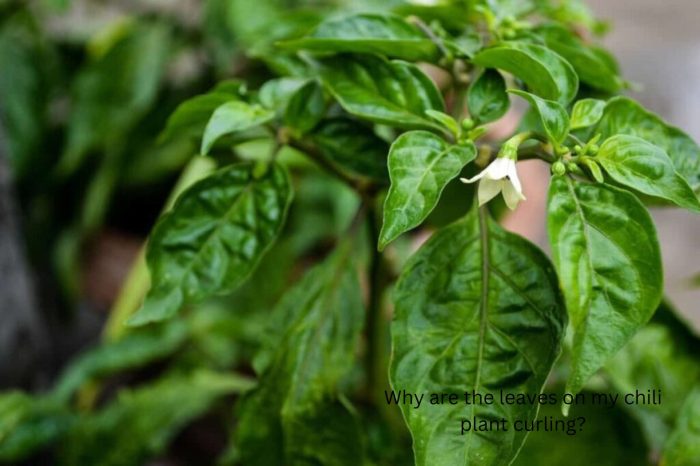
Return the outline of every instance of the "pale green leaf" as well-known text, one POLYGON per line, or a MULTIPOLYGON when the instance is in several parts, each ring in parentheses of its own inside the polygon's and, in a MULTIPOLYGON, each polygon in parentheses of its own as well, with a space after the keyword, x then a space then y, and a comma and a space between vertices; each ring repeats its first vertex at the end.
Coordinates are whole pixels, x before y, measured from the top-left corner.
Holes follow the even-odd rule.
POLYGON ((602 117, 606 102, 598 99, 587 98, 576 101, 573 108, 571 116, 571 129, 585 128, 596 124, 602 117))
POLYGON ((568 135, 570 121, 566 109, 560 104, 554 101, 543 99, 535 95, 519 90, 509 90, 510 93, 517 95, 528 101, 539 116, 543 127, 549 139, 556 144, 562 144, 568 135))
POLYGON ((219 106, 214 112, 208 122, 205 129, 200 152, 201 154, 206 155, 217 140, 224 135, 231 134, 249 129, 265 123, 273 119, 275 115, 273 111, 268 110, 257 104, 249 104, 239 101, 232 101, 219 106))

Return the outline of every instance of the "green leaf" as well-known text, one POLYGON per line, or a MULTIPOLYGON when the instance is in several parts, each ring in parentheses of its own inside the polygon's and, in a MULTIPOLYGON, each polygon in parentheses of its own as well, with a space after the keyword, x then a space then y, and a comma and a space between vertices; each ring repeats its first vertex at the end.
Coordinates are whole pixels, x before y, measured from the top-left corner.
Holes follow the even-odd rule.
POLYGON ((640 328, 648 322, 660 302, 663 286, 661 257, 655 229, 648 211, 633 194, 610 186, 577 182, 565 177, 555 177, 550 185, 548 212, 548 229, 554 259, 574 330, 571 372, 566 391, 573 393, 580 391, 586 381, 627 343, 640 328))
POLYGON ((245 280, 274 241, 281 230, 292 195, 291 187, 286 170, 277 165, 271 166, 266 174, 256 178, 254 166, 247 164, 227 166, 193 185, 179 197, 172 210, 159 221, 152 233, 148 242, 147 259, 153 285, 142 307, 128 322, 132 325, 139 325, 168 318, 174 315, 185 302, 198 301, 207 297, 232 291, 245 280))
POLYGON ((64 175, 70 175, 80 166, 87 155, 96 150, 105 150, 123 139, 150 107, 157 96, 158 87, 164 71, 170 48, 170 31, 165 25, 143 23, 132 28, 127 35, 96 60, 81 70, 72 85, 72 109, 68 126, 66 147, 58 166, 59 172, 64 175))
POLYGON ((579 77, 580 81, 596 89, 611 93, 616 93, 623 87, 623 80, 617 75, 617 70, 609 65, 608 61, 601 57, 596 50, 587 46, 569 30, 560 26, 548 25, 537 29, 532 32, 539 38, 543 38, 547 47, 560 55, 570 63, 579 77))
POLYGON ((434 61, 439 55, 437 47, 418 27, 395 15, 389 14, 357 14, 341 18, 327 20, 318 25, 308 36, 298 39, 284 42, 280 45, 297 50, 306 50, 336 53, 340 52, 370 54, 376 54, 413 61, 434 61))
POLYGON ((665 466, 693 466, 700 463, 700 387, 697 387, 688 397, 679 415, 676 427, 672 432, 667 442, 663 452, 661 464, 665 466))
POLYGON ((440 111, 432 110, 427 110, 426 115, 444 127, 452 135, 457 139, 461 133, 461 129, 459 124, 452 116, 440 111))
POLYGON ((279 111, 285 110, 290 99, 296 92, 308 82, 306 79, 291 77, 272 79, 263 84, 259 91, 258 99, 263 106, 269 109, 279 111))
POLYGON ((682 207, 695 211, 700 211, 700 203, 697 197, 684 178, 676 172, 672 162, 664 150, 638 137, 625 135, 617 135, 606 140, 601 146, 596 160, 615 181, 630 188, 645 194, 662 198, 673 202, 682 207))
POLYGON ((286 329, 276 342, 258 387, 241 401, 237 436, 242 464, 309 464, 305 459, 310 446, 315 446, 314 458, 328 458, 330 462, 310 461, 315 464, 350 465, 362 464, 360 445, 356 443, 357 434, 339 435, 337 430, 346 431, 351 427, 347 422, 320 425, 318 417, 323 415, 323 409, 336 398, 339 381, 351 370, 356 348, 363 323, 363 310, 358 279, 353 259, 352 244, 342 243, 337 251, 322 264, 309 271, 282 299, 273 312, 277 320, 286 323, 286 329), (318 426, 326 442, 319 442, 320 431, 309 426, 318 426), (299 433, 300 426, 305 424, 307 428, 299 433))
POLYGON ((572 101, 578 91, 578 78, 574 70, 568 62, 556 53, 542 46, 520 42, 504 42, 495 46, 481 50, 474 58, 473 62, 480 66, 499 69, 509 72, 526 83, 532 92, 543 98, 556 101, 563 105, 567 104, 572 101))
POLYGON ((601 134, 604 140, 617 134, 625 134, 642 138, 662 148, 669 155, 678 173, 685 178, 694 191, 700 190, 700 148, 692 139, 679 129, 667 124, 656 115, 646 110, 638 103, 626 97, 617 97, 610 100, 606 106, 603 116, 595 132, 601 134))
POLYGON ((244 102, 236 101, 232 101, 219 106, 214 112, 207 124, 205 129, 201 147, 201 154, 206 155, 214 144, 216 140, 225 135, 246 130, 263 124, 273 119, 275 115, 272 111, 268 110, 257 104, 248 104, 244 102))
POLYGON ((389 144, 375 134, 372 129, 354 120, 343 118, 325 119, 314 131, 311 135, 312 141, 317 145, 324 156, 333 163, 355 174, 377 180, 388 181, 387 160, 387 155, 389 151, 389 144))
POLYGON ((345 110, 354 115, 374 122, 407 129, 429 129, 442 131, 442 127, 426 116, 426 110, 444 111, 444 102, 434 83, 415 65, 400 61, 388 61, 376 56, 360 56, 345 55, 326 59, 321 62, 320 73, 323 83, 334 96, 345 110))
POLYGON ((326 106, 323 89, 316 81, 310 81, 293 94, 288 103, 284 115, 284 122, 286 126, 293 128, 301 134, 304 134, 312 130, 321 120, 325 114, 326 106))
POLYGON ((477 124, 482 124, 497 120, 503 116, 507 111, 510 105, 510 101, 506 91, 506 84, 504 78, 498 71, 491 69, 485 69, 473 83, 469 88, 467 96, 467 103, 470 114, 477 124))
POLYGON ((224 104, 233 100, 240 100, 240 95, 236 93, 215 90, 209 93, 197 96, 187 100, 179 105, 169 117, 165 128, 159 137, 159 142, 164 142, 178 137, 200 138, 204 131, 207 123, 215 110, 224 104))
MULTIPOLYGON (((552 466, 556 465, 577 466, 619 466, 625 464, 633 464, 637 466, 648 466, 649 447, 645 444, 641 428, 624 407, 593 406, 589 404, 573 406, 567 418, 562 415, 559 406, 547 405, 541 407, 538 415, 539 419, 554 419, 571 425, 573 434, 566 431, 554 432, 541 430, 530 434, 513 466, 552 466)), ((591 400, 593 393, 587 391, 584 395, 587 401, 591 400)))
POLYGON ((146 329, 134 332, 115 342, 99 346, 89 351, 72 363, 62 375, 52 393, 56 398, 68 403, 73 393, 85 383, 95 378, 101 377, 148 364, 170 355, 183 344, 188 335, 187 328, 183 322, 172 322, 165 326, 157 329, 146 329))
POLYGON ((224 396, 249 390, 254 384, 248 379, 232 374, 220 374, 202 371, 191 375, 166 377, 153 384, 139 389, 121 391, 117 399, 98 412, 84 416, 61 443, 60 464, 68 466, 80 464, 86 466, 116 466, 138 464, 147 464, 149 459, 163 452, 175 435, 192 420, 205 413, 216 400, 224 396))
POLYGON ((577 101, 574 105, 571 116, 571 128, 572 130, 591 126, 597 123, 602 117, 606 102, 598 99, 586 98, 577 101))
POLYGON ((554 101, 543 99, 535 95, 519 90, 509 90, 508 92, 519 96, 527 100, 536 111, 538 113, 544 129, 548 137, 554 144, 562 144, 568 135, 570 122, 568 114, 565 108, 560 104, 554 101))
POLYGON ((67 432, 72 426, 75 421, 75 417, 66 406, 50 397, 33 397, 17 391, 0 394, 0 461, 4 464, 19 464, 23 460, 38 452, 43 448, 53 443, 67 432))
MULTIPOLYGON (((560 351, 567 318, 554 270, 544 254, 529 242, 501 228, 482 211, 482 215, 473 212, 464 219, 436 233, 412 258, 402 273, 394 293, 395 315, 392 326, 393 354, 390 373, 393 390, 419 394, 438 393, 494 393, 497 401, 500 389, 505 393, 539 394, 560 351)), ((537 405, 464 404, 445 406, 428 404, 426 398, 418 410, 406 404, 401 407, 412 434, 417 465, 451 466, 456 464, 509 465, 525 440, 526 433, 511 431, 468 432, 460 436, 461 420, 519 419, 533 421, 537 414, 537 405)))
POLYGON ((436 205, 444 188, 448 182, 458 176, 464 166, 476 158, 476 150, 474 144, 470 142, 464 145, 451 145, 442 138, 432 133, 424 131, 413 131, 401 135, 391 146, 388 163, 391 186, 384 205, 384 219, 378 246, 380 250, 404 232, 421 224, 436 205))

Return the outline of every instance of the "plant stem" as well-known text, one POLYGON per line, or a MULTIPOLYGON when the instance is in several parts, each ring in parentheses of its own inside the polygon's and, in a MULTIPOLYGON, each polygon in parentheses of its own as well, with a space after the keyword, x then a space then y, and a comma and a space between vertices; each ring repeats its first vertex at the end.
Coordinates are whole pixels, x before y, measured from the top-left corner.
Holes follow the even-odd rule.
POLYGON ((385 281, 382 275, 383 263, 383 255, 377 249, 377 244, 379 237, 379 225, 377 217, 377 210, 374 202, 370 201, 367 214, 371 255, 368 267, 368 279, 369 285, 367 323, 367 347, 365 363, 366 367, 367 383, 371 399, 378 400, 381 390, 388 385, 387 372, 387 358, 384 350, 386 329, 382 307, 382 297, 385 286, 385 281))

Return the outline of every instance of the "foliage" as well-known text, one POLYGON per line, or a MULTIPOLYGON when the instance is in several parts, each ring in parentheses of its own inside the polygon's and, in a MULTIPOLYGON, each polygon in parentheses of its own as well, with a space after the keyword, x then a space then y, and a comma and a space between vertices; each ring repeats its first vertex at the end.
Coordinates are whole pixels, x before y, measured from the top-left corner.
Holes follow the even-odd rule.
POLYGON ((80 250, 115 212, 120 196, 135 188, 157 190, 158 204, 146 224, 155 223, 135 273, 149 271, 150 285, 126 286, 127 307, 111 314, 116 334, 72 363, 50 391, 37 396, 12 391, 0 397, 0 461, 17 462, 47 451, 62 464, 140 464, 166 454, 177 433, 210 411, 224 421, 231 441, 219 464, 357 464, 483 465, 580 463, 641 464, 660 454, 669 466, 697 462, 699 354, 695 338, 662 302, 663 276, 659 244, 647 204, 669 204, 699 212, 700 148, 687 135, 620 93, 626 85, 613 58, 589 38, 601 27, 580 2, 456 0, 435 3, 207 0, 202 34, 185 34, 186 25, 156 15, 122 21, 82 46, 80 66, 65 58, 62 44, 38 26, 35 9, 14 4, 0 22, 0 56, 8 65, 0 87, 13 164, 32 226, 58 239, 30 243, 36 257, 52 256, 69 295, 76 296, 80 250), (473 432, 457 437, 460 419, 535 419, 559 414, 559 406, 513 405, 443 407, 386 406, 384 390, 430 393, 476 392, 536 396, 551 388, 575 394, 643 387, 673 391, 675 400, 661 408, 590 412, 585 435, 561 438, 523 432, 473 432), (536 246, 498 225, 504 206, 490 200, 502 193, 508 208, 526 201, 515 163, 534 158, 552 167, 546 218, 553 261, 536 246), (490 132, 520 98, 531 108, 522 129, 500 142, 490 132), (186 85, 170 81, 174 57, 185 52, 209 56, 186 85), (70 100, 70 113, 60 121, 50 121, 51 94, 70 100), (69 85, 43 84, 49 65, 60 69, 69 85), (197 160, 206 160, 217 169, 191 172, 197 160), (471 189, 455 180, 479 182, 474 203, 471 189), (455 220, 434 231, 434 216, 455 220), (62 205, 64 193, 73 193, 67 209, 46 207, 62 205), (415 243, 427 232, 433 236, 416 251, 415 243), (175 175, 184 169, 182 182, 173 188, 175 175), (454 216, 456 202, 466 214, 454 216))

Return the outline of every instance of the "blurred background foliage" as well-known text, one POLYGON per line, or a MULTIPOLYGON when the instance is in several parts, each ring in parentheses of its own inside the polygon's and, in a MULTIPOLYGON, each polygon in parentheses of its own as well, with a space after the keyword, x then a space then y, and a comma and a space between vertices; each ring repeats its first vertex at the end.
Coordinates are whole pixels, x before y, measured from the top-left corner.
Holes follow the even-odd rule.
MULTIPOLYGON (((226 95, 251 92, 272 77, 287 76, 276 88, 290 85, 307 71, 294 55, 275 50, 275 41, 301 35, 321 19, 338 11, 398 10, 405 14, 411 9, 398 0, 197 0, 24 1, 0 0, 0 109, 4 138, 0 141, 12 174, 24 242, 39 298, 36 309, 46 344, 13 348, 17 352, 37 352, 23 371, 0 375, 0 385, 9 390, 0 395, 0 463, 89 465, 188 464, 236 464, 239 452, 228 442, 236 420, 232 402, 255 384, 251 361, 276 339, 269 312, 290 282, 332 247, 337 235, 348 227, 359 202, 354 193, 289 150, 283 155, 295 171, 296 198, 283 240, 267 255, 251 279, 234 294, 190 309, 182 318, 143 329, 123 331, 121 313, 148 288, 147 275, 136 266, 120 294, 122 282, 133 262, 142 260, 139 250, 157 217, 181 187, 211 169, 204 161, 190 162, 198 152, 197 130, 226 95), (198 94, 203 96, 187 102, 190 111, 177 115, 178 104, 198 94)), ((661 457, 696 458, 700 435, 697 412, 700 408, 700 339, 665 305, 655 318, 587 389, 593 391, 663 389, 666 401, 662 406, 589 412, 584 435, 533 434, 517 464, 639 464, 656 462, 661 457)), ((412 464, 409 435, 401 422, 386 423, 370 404, 358 403, 368 464, 412 464)), ((603 29, 577 1, 552 12, 563 21, 603 29)), ((448 186, 446 199, 430 219, 439 226, 458 216, 467 202, 451 194, 448 186)), ((239 146, 237 156, 253 159, 271 150, 264 142, 239 146)), ((567 375, 565 354, 547 390, 555 392, 567 375)), ((412 251, 407 239, 397 241, 396 265, 412 251)), ((360 368, 345 383, 350 393, 360 388, 360 368)), ((435 10, 435 16, 449 27, 450 9, 435 10)), ((2 354, 5 364, 13 364, 14 354, 2 354)), ((268 98, 281 98, 268 87, 268 98)))

